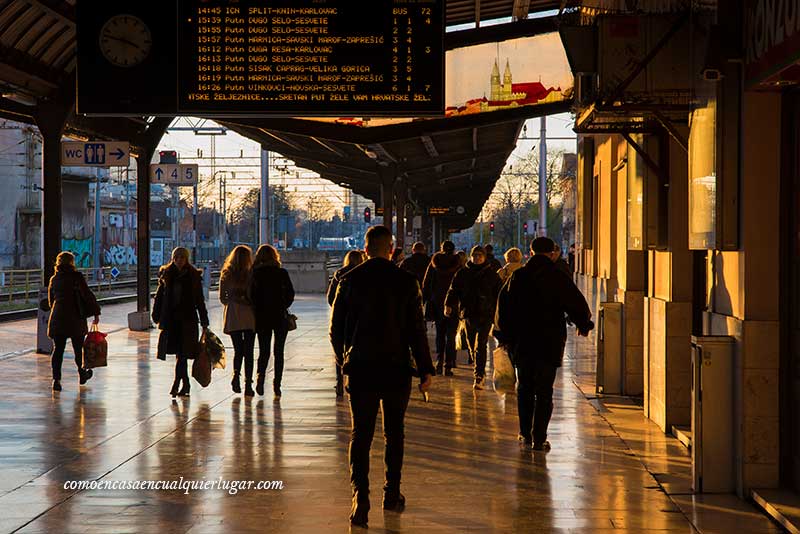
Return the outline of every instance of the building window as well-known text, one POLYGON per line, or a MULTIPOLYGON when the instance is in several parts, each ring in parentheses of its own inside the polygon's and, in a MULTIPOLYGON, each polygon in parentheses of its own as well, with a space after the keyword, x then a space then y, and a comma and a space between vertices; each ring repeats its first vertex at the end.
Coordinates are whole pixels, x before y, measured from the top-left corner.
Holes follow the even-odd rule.
MULTIPOLYGON (((628 250, 644 250, 644 206, 645 184, 645 163, 632 146, 628 144, 626 168, 627 172, 627 231, 628 241, 627 246, 628 250)), ((644 146, 642 135, 633 135, 632 137, 637 144, 644 146)))
MULTIPOLYGON (((691 115, 689 143, 689 248, 697 250, 715 249, 717 240, 716 230, 717 224, 717 166, 716 155, 717 151, 716 140, 717 100, 713 93, 701 98, 698 106, 691 115)), ((716 86, 708 83, 714 92, 716 86)))

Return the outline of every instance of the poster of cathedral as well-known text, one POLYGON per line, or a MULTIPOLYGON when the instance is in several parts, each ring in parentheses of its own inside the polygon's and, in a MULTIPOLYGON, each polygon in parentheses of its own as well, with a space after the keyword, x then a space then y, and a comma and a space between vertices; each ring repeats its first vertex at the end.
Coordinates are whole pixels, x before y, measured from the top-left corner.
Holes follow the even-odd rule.
POLYGON ((562 43, 557 32, 530 37, 452 50, 446 54, 446 116, 452 116, 491 111, 526 105, 537 105, 571 98, 573 87, 573 78, 562 43))

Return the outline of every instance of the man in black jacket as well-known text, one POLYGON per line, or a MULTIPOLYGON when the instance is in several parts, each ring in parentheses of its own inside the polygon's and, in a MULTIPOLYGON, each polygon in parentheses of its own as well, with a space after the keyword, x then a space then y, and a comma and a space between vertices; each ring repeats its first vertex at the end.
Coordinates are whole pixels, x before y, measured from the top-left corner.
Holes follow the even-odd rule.
POLYGON ((452 317, 458 309, 460 318, 465 321, 469 351, 474 361, 474 389, 483 389, 487 356, 487 346, 489 334, 495 314, 497 298, 501 283, 497 270, 487 260, 484 247, 474 246, 471 251, 466 267, 456 273, 445 300, 445 316, 452 317))
POLYGON ((486 263, 491 266, 492 269, 496 272, 502 268, 502 263, 494 256, 493 251, 493 246, 490 244, 485 244, 484 248, 486 255, 486 263))
POLYGON ((444 306, 446 295, 455 274, 461 267, 460 257, 454 253, 455 247, 453 242, 447 240, 441 243, 441 251, 434 254, 424 277, 423 286, 423 295, 426 306, 426 318, 435 322, 436 334, 436 352, 437 356, 436 373, 448 376, 453 376, 453 369, 456 365, 456 337, 458 322, 457 318, 444 316, 444 306))
POLYGON ((532 256, 525 266, 517 270, 503 287, 498 298, 494 335, 500 344, 506 346, 517 370, 518 384, 518 410, 520 422, 520 441, 536 450, 548 450, 547 429, 553 409, 553 387, 557 370, 561 366, 566 338, 565 313, 576 326, 579 335, 586 336, 593 327, 590 311, 586 301, 569 276, 559 270, 553 262, 557 259, 553 240, 540 236, 531 243, 532 256))
POLYGON ((421 242, 415 242, 412 247, 412 255, 403 260, 400 264, 401 268, 415 275, 421 287, 422 287, 427 269, 430 263, 430 259, 427 254, 425 245, 421 242))
POLYGON ((350 520, 353 525, 366 526, 369 508, 369 456, 379 407, 382 407, 385 442, 385 477, 383 509, 401 511, 406 501, 400 489, 404 442, 404 416, 409 401, 414 367, 420 378, 420 389, 424 392, 428 390, 434 370, 428 347, 419 286, 414 276, 390 262, 392 251, 391 231, 381 225, 369 229, 366 235, 366 249, 368 260, 345 275, 341 281, 334 301, 330 329, 330 337, 337 362, 347 377, 353 426, 349 453, 353 502, 350 520))

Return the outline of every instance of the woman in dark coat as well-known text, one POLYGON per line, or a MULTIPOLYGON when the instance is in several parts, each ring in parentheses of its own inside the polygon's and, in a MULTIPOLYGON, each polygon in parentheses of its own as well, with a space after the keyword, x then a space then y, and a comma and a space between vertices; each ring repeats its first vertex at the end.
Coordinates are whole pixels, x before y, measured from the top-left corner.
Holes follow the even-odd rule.
POLYGON ((48 301, 51 313, 48 325, 48 336, 53 340, 54 348, 52 355, 53 391, 61 391, 61 370, 67 338, 71 339, 76 364, 78 368, 81 386, 92 377, 93 371, 82 367, 82 351, 84 338, 88 332, 86 317, 94 315, 93 325, 99 323, 100 308, 94 295, 89 288, 83 275, 76 270, 74 255, 69 252, 61 252, 56 258, 55 273, 49 281, 48 294, 48 301))
POLYGON ((350 250, 345 256, 343 266, 335 272, 331 280, 327 293, 327 299, 330 306, 332 306, 334 301, 339 283, 344 276, 346 274, 364 261, 364 256, 362 252, 358 250, 350 250))
POLYGON ((294 290, 288 272, 282 268, 278 251, 270 245, 261 245, 257 250, 253 268, 250 294, 254 307, 256 323, 256 332, 259 346, 258 371, 256 391, 260 396, 264 394, 265 377, 270 357, 270 347, 274 333, 274 351, 275 357, 273 389, 276 400, 281 397, 281 384, 284 365, 284 347, 288 332, 287 314, 294 299, 294 290))
POLYGON ((190 391, 188 368, 188 359, 194 359, 199 353, 198 313, 204 332, 208 327, 209 321, 203 293, 201 272, 189 263, 189 251, 181 246, 173 250, 171 263, 160 268, 158 287, 153 305, 152 318, 160 330, 157 358, 165 361, 167 354, 175 354, 177 358, 175 370, 175 379, 170 392, 172 396, 188 396, 190 391))

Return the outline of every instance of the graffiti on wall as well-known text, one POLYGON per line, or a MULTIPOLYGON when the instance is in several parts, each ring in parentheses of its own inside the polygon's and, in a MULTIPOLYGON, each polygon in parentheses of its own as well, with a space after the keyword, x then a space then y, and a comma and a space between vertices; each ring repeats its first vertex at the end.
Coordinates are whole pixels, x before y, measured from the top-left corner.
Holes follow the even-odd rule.
POLYGON ((136 251, 134 247, 119 245, 114 245, 104 251, 104 260, 106 265, 137 265, 137 260, 136 251))
POLYGON ((92 238, 91 238, 81 240, 75 239, 62 239, 62 250, 72 252, 75 257, 75 263, 78 268, 87 268, 91 267, 92 261, 92 238))

